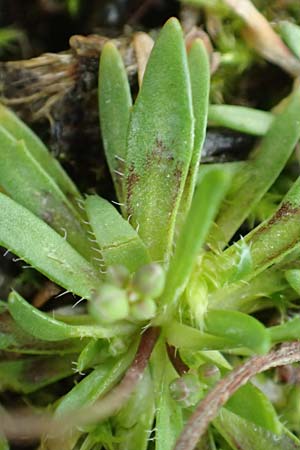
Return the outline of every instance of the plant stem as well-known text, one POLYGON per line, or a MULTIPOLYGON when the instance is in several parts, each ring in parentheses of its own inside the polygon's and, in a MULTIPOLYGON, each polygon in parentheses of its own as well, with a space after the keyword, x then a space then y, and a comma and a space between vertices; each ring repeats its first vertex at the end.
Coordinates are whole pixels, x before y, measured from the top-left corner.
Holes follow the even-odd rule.
POLYGON ((300 360, 300 342, 284 343, 278 350, 272 351, 266 355, 262 356, 255 356, 251 358, 244 364, 238 367, 220 381, 200 403, 192 415, 177 442, 174 450, 193 450, 199 440, 204 434, 209 424, 217 415, 220 409, 227 401, 238 389, 249 381, 255 375, 271 368, 294 363, 300 360))

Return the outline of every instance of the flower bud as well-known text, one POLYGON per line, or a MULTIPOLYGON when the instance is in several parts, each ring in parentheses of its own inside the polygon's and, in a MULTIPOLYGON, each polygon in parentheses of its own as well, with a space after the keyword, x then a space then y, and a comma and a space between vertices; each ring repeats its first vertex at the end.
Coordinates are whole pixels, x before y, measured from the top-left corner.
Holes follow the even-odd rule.
POLYGON ((155 316, 157 308, 155 301, 152 299, 144 299, 144 300, 132 304, 130 308, 130 317, 138 321, 143 321, 152 319, 155 316))
POLYGON ((210 386, 215 384, 219 380, 221 375, 220 372, 219 368, 215 365, 210 363, 206 363, 202 365, 201 365, 198 371, 198 374, 201 381, 210 386))
POLYGON ((187 373, 176 379, 171 382, 169 387, 172 398, 176 401, 183 407, 187 408, 188 407, 193 406, 202 398, 203 394, 203 388, 196 374, 192 373, 187 373))
POLYGON ((127 285, 129 280, 130 274, 128 270, 125 266, 121 265, 116 265, 112 266, 108 266, 107 273, 106 278, 108 283, 118 287, 123 288, 127 285))
POLYGON ((152 298, 157 298, 162 294, 165 282, 165 273, 162 267, 155 263, 151 263, 140 268, 134 275, 132 280, 132 284, 133 288, 140 292, 144 296, 152 298))
POLYGON ((108 284, 103 284, 100 288, 94 295, 92 299, 89 303, 89 310, 91 314, 97 321, 102 322, 113 322, 124 319, 128 316, 129 310, 128 301, 127 297, 126 292, 119 288, 115 286, 108 284))

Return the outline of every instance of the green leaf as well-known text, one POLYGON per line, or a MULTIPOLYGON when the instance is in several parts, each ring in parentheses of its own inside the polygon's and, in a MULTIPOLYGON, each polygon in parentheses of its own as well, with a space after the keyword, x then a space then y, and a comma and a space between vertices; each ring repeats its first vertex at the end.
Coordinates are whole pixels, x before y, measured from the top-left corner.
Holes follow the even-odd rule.
MULTIPOLYGON (((294 183, 286 195, 273 216, 269 219, 263 222, 239 241, 230 247, 220 255, 214 256, 208 255, 207 262, 211 266, 215 279, 217 280, 220 288, 223 284, 226 290, 229 277, 233 280, 237 277, 241 255, 240 251, 243 246, 247 245, 249 250, 249 257, 251 260, 251 270, 239 274, 244 281, 250 281, 264 270, 274 264, 279 262, 286 256, 294 250, 300 247, 299 237, 300 233, 300 176, 294 183)), ((202 268, 206 268, 205 260, 202 268)))
POLYGON ((82 197, 74 184, 63 169, 57 160, 50 154, 45 146, 35 133, 32 132, 14 113, 4 106, 0 104, 0 124, 17 140, 23 140, 28 150, 29 150, 33 157, 43 168, 56 183, 67 197, 80 212, 77 201, 82 197))
POLYGON ((280 21, 278 27, 279 25, 279 31, 283 39, 287 45, 298 58, 300 59, 300 27, 297 25, 291 22, 287 21, 280 21))
POLYGON ((250 315, 241 313, 237 311, 213 310, 209 310, 205 317, 205 331, 216 336, 223 337, 231 340, 235 343, 235 347, 245 347, 252 350, 256 353, 263 354, 267 353, 270 348, 270 338, 267 329, 257 320, 250 315))
POLYGON ((132 227, 127 220, 123 219, 116 209, 107 201, 98 196, 89 196, 85 202, 87 214, 98 243, 106 266, 117 265, 124 265, 130 272, 134 272, 140 267, 148 263, 150 259, 148 252, 144 244, 136 232, 132 227))
POLYGON ((0 219, 0 244, 17 255, 52 280, 69 291, 74 293, 84 298, 90 298, 93 289, 97 288, 100 284, 100 278, 93 266, 71 247, 72 246, 51 228, 25 208, 15 202, 7 196, 0 193, 0 209, 2 212, 0 219))
POLYGON ((223 408, 220 413, 217 419, 212 422, 219 432, 231 446, 235 450, 290 450, 299 449, 300 446, 295 437, 295 440, 291 438, 284 432, 280 435, 272 433, 260 427, 223 408))
POLYGON ((274 120, 274 114, 264 111, 246 107, 231 105, 210 105, 208 112, 208 120, 210 126, 226 127, 237 131, 257 136, 262 136, 266 134, 274 120))
POLYGON ((175 442, 183 427, 183 419, 181 409, 177 403, 171 396, 169 386, 171 382, 178 376, 171 364, 169 360, 163 340, 159 340, 152 355, 150 368, 154 386, 156 410, 155 429, 156 427, 155 438, 155 450, 169 450, 173 449, 175 442))
POLYGON ((30 393, 42 388, 59 380, 67 377, 73 374, 72 362, 76 359, 76 355, 73 354, 62 357, 61 355, 57 356, 45 357, 41 356, 32 358, 18 358, 17 360, 0 362, 0 391, 3 392, 7 390, 24 393, 30 393))
POLYGON ((158 262, 168 259, 171 249, 177 212, 193 151, 193 115, 190 83, 186 52, 181 28, 177 20, 172 18, 164 26, 161 31, 150 56, 140 91, 132 111, 128 135, 125 177, 126 208, 127 214, 134 225, 139 227, 139 234, 149 249, 152 259, 158 262))
POLYGON ((116 432, 116 437, 121 442, 118 446, 118 450, 130 450, 134 449, 143 450, 147 450, 150 436, 155 416, 155 408, 153 390, 153 386, 149 370, 147 369, 144 374, 135 391, 126 405, 121 410, 113 420, 116 432))
POLYGON ((174 321, 164 327, 165 334, 168 344, 180 349, 180 348, 197 351, 198 350, 219 350, 232 349, 237 347, 237 342, 227 337, 215 336, 211 334, 205 333, 195 328, 194 328, 174 321))
POLYGON ((207 121, 210 80, 210 66, 207 51, 202 41, 198 39, 194 41, 189 53, 188 58, 189 69, 191 81, 192 94, 193 110, 195 119, 194 132, 194 146, 190 165, 185 184, 183 193, 180 204, 179 215, 179 220, 184 220, 190 207, 196 183, 203 144, 205 137, 207 121))
POLYGON ((94 403, 99 397, 109 391, 119 380, 132 361, 134 357, 137 346, 136 344, 131 346, 131 347, 127 354, 122 356, 116 360, 116 359, 109 360, 95 369, 71 389, 61 400, 55 414, 57 418, 71 412, 90 405, 94 403))
POLYGON ((221 229, 224 246, 226 244, 271 186, 279 175, 291 155, 300 136, 300 126, 299 122, 300 108, 300 90, 296 90, 293 94, 284 110, 276 116, 269 130, 261 142, 252 155, 248 163, 242 166, 240 171, 237 172, 233 181, 232 186, 221 208, 217 221, 217 225, 221 229))
POLYGON ((0 185, 4 188, 5 192, 17 202, 28 209, 42 219, 60 234, 66 236, 67 241, 85 257, 90 258, 91 254, 90 244, 86 234, 80 222, 81 218, 78 212, 56 183, 28 150, 24 141, 14 139, 12 135, 4 128, 0 124, 0 152, 1 156, 0 175, 0 185))
POLYGON ((112 43, 108 42, 104 46, 101 52, 100 66, 99 71, 99 108, 101 129, 103 142, 107 161, 115 187, 119 201, 123 204, 124 199, 123 176, 125 168, 126 158, 126 142, 130 113, 132 102, 129 85, 126 71, 120 53, 112 43))
POLYGON ((166 287, 161 300, 161 305, 168 305, 168 309, 164 311, 164 315, 176 307, 176 303, 186 286, 195 264, 197 258, 204 243, 210 226, 217 212, 220 203, 228 184, 229 178, 228 174, 219 169, 216 169, 209 172, 205 173, 196 190, 189 213, 183 226, 178 240, 176 244, 175 252, 171 260, 168 273, 167 274, 166 287))
POLYGON ((276 412, 271 402, 264 393, 260 391, 257 387, 250 383, 248 383, 237 390, 230 398, 225 405, 226 408, 245 419, 254 423, 261 427, 266 429, 276 434, 280 434, 282 431, 282 425, 279 420, 276 412))
POLYGON ((48 341, 58 341, 71 338, 76 338, 91 337, 98 338, 109 338, 118 334, 121 335, 125 332, 127 334, 134 331, 134 327, 129 324, 119 324, 115 327, 103 327, 96 325, 70 325, 55 319, 47 314, 42 312, 34 307, 15 292, 12 292, 9 297, 9 312, 22 329, 32 335, 40 339, 48 341))
POLYGON ((70 353, 80 352, 86 344, 86 339, 79 339, 65 340, 58 342, 48 342, 38 339, 27 333, 19 326, 17 324, 9 314, 7 311, 6 303, 4 308, 0 315, 0 349, 9 352, 14 352, 24 354, 58 354, 62 355, 70 353))

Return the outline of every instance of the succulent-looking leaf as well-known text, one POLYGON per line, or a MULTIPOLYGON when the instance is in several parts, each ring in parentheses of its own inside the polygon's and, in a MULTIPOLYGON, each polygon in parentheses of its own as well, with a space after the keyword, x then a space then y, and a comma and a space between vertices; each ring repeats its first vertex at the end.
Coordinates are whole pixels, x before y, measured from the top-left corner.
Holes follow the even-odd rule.
MULTIPOLYGON (((299 238, 300 232, 300 176, 294 183, 286 195, 273 216, 258 226, 249 233, 240 241, 230 247, 220 255, 216 256, 212 256, 208 255, 207 260, 211 267, 220 286, 224 285, 225 289, 228 282, 228 274, 232 274, 238 270, 238 264, 240 260, 240 247, 245 244, 249 247, 252 269, 244 273, 242 277, 244 281, 249 281, 271 265, 279 262, 287 255, 296 249, 300 248, 299 238)), ((205 260, 202 268, 207 268, 205 260)))
POLYGON ((0 125, 4 128, 17 140, 23 140, 28 150, 29 150, 33 157, 55 181, 65 195, 73 204, 78 211, 80 210, 76 201, 82 197, 74 184, 63 169, 57 160, 52 156, 39 138, 11 111, 3 105, 0 104, 0 125))
POLYGON ((235 311, 223 311, 211 310, 207 312, 205 319, 205 331, 216 336, 223 337, 234 340, 236 347, 240 347, 240 346, 248 348, 259 354, 263 354, 268 352, 271 344, 269 334, 266 328, 256 319, 252 316, 235 311))
POLYGON ((127 75, 121 56, 114 44, 109 42, 104 45, 101 54, 99 76, 99 108, 101 129, 103 142, 107 161, 115 187, 119 202, 123 203, 124 199, 123 178, 126 160, 126 143, 130 113, 132 102, 127 75))
POLYGON ((300 444, 296 437, 293 439, 285 432, 279 435, 266 430, 249 421, 246 420, 224 408, 223 408, 218 417, 213 422, 213 424, 233 449, 250 450, 294 450, 300 448, 300 444))
POLYGON ((114 336, 117 334, 122 335, 125 330, 125 334, 135 331, 133 327, 129 324, 120 325, 116 328, 111 327, 107 328, 96 325, 70 325, 55 319, 47 314, 42 312, 28 303, 20 295, 15 292, 12 292, 9 297, 9 311, 14 319, 23 330, 36 337, 48 341, 58 341, 73 338, 82 338, 86 337, 103 338, 109 338, 114 336))
POLYGON ((153 385, 150 374, 149 369, 147 369, 133 394, 130 398, 127 404, 123 407, 114 420, 116 436, 120 441, 118 446, 118 450, 130 450, 134 449, 143 450, 147 450, 150 436, 155 416, 155 409, 153 389, 153 385))
POLYGON ((210 75, 210 68, 207 51, 202 41, 198 38, 192 45, 188 56, 188 60, 191 83, 192 94, 193 110, 195 120, 194 129, 194 144, 192 156, 179 208, 177 225, 180 227, 180 221, 184 221, 187 213, 190 207, 196 183, 203 144, 204 143, 207 121, 209 97, 210 75))
POLYGON ((167 260, 170 252, 173 239, 175 222, 180 200, 192 155, 194 130, 191 91, 186 52, 181 28, 177 20, 172 18, 164 26, 161 31, 150 56, 140 91, 132 111, 128 134, 125 179, 126 209, 127 214, 134 225, 139 227, 139 234, 149 249, 152 259, 156 261, 167 260))
POLYGON ((300 111, 300 90, 297 90, 292 96, 284 110, 276 116, 269 130, 247 163, 241 167, 241 170, 236 173, 230 190, 222 206, 217 219, 217 224, 223 233, 224 245, 226 244, 274 182, 284 167, 294 148, 300 136, 300 125, 299 121, 300 111))
POLYGON ((0 244, 11 251, 62 287, 84 298, 90 298, 92 290, 98 287, 100 284, 99 276, 92 265, 74 250, 68 242, 45 223, 26 209, 5 195, 0 193, 0 209, 2 213, 0 217, 0 244))
POLYGON ((234 130, 253 135, 262 136, 266 134, 274 120, 274 114, 264 111, 241 106, 229 105, 209 105, 208 116, 209 125, 226 127, 234 130))
POLYGON ((24 140, 17 140, 4 128, 0 124, 0 153, 1 157, 0 174, 0 184, 4 189, 6 193, 18 203, 25 207, 42 219, 60 234, 65 236, 67 240, 75 248, 85 257, 90 258, 91 254, 90 245, 85 232, 80 222, 82 220, 79 214, 73 205, 61 190, 54 180, 39 163, 30 152, 25 144, 24 140))
POLYGON ((240 388, 233 394, 225 405, 226 408, 245 419, 250 421, 276 434, 280 434, 282 431, 282 426, 273 405, 266 395, 250 382, 240 388))
POLYGON ((85 202, 87 214, 98 243, 106 266, 121 265, 125 266, 130 272, 134 272, 140 267, 148 263, 150 259, 147 249, 137 233, 132 227, 127 220, 123 219, 116 209, 107 201, 98 196, 89 196, 85 202))
POLYGON ((164 343, 161 339, 156 346, 152 355, 150 367, 154 386, 156 413, 155 423, 156 427, 155 440, 156 443, 155 450, 172 450, 177 437, 182 429, 183 423, 182 411, 177 403, 171 396, 169 385, 177 376, 177 374, 169 361, 164 343))
POLYGON ((161 305, 168 305, 171 311, 176 305, 176 303, 186 287, 187 283, 195 264, 195 262, 205 241, 210 226, 217 212, 220 202, 226 191, 229 180, 228 174, 219 169, 215 169, 204 174, 201 181, 200 181, 193 199, 191 207, 181 231, 176 245, 175 252, 171 260, 167 276, 166 287, 161 299, 161 305))
POLYGON ((112 388, 119 380, 122 375, 133 360, 137 346, 136 344, 131 346, 131 347, 127 353, 118 359, 112 359, 104 364, 102 364, 98 367, 71 389, 61 400, 55 414, 58 417, 92 404, 102 395, 112 388))
POLYGON ((283 39, 287 45, 298 58, 300 59, 300 27, 297 25, 291 22, 287 21, 281 21, 283 22, 279 22, 279 31, 283 39))

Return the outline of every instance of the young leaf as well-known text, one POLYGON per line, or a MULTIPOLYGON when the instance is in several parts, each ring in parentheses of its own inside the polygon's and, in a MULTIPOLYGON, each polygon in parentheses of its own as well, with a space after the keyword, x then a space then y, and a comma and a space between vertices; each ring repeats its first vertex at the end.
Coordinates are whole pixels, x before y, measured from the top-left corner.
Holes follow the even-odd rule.
POLYGON ((300 176, 294 183, 286 195, 273 216, 261 224, 249 233, 244 238, 227 249, 223 254, 216 256, 208 256, 208 259, 212 265, 215 276, 220 286, 228 284, 228 277, 231 273, 231 279, 234 279, 233 275, 237 273, 238 267, 240 260, 240 250, 242 245, 248 245, 251 261, 251 270, 240 275, 243 280, 249 281, 271 265, 280 262, 287 255, 300 246, 299 240, 300 226, 300 176))
POLYGON ((237 311, 225 311, 209 310, 205 317, 205 331, 216 336, 224 337, 230 339, 234 342, 236 347, 245 347, 250 349, 259 354, 265 354, 270 348, 270 338, 267 329, 257 320, 251 316, 237 311))
POLYGON ((197 178, 202 148, 204 142, 207 122, 207 118, 209 97, 210 75, 210 68, 207 51, 202 41, 199 39, 193 43, 188 56, 189 69, 191 82, 193 109, 195 120, 194 130, 195 130, 193 151, 189 169, 186 180, 178 214, 178 220, 184 221, 191 204, 197 178))
POLYGON ((75 339, 65 340, 58 342, 47 342, 34 337, 23 330, 12 318, 7 311, 7 304, 5 303, 5 307, 0 314, 0 350, 8 352, 14 352, 24 354, 44 354, 48 355, 53 354, 57 354, 64 355, 64 354, 80 352, 86 344, 86 339, 75 339))
POLYGON ((115 425, 116 434, 116 438, 120 440, 118 447, 118 450, 130 450, 134 449, 143 450, 147 450, 150 436, 155 416, 155 407, 154 400, 153 385, 150 374, 149 369, 145 371, 145 372, 135 391, 127 403, 117 415, 113 421, 115 425))
POLYGON ((214 425, 220 433, 234 450, 238 449, 245 450, 292 450, 300 448, 299 441, 292 439, 284 432, 281 434, 275 434, 246 420, 224 408, 223 408, 218 417, 213 422, 214 425))
POLYGON ((156 411, 155 428, 156 428, 155 439, 156 444, 155 447, 156 450, 169 450, 173 449, 174 444, 183 426, 183 420, 181 408, 171 396, 169 386, 171 381, 178 377, 169 360, 163 341, 162 340, 157 343, 151 358, 150 366, 154 387, 156 411))
POLYGON ((161 31, 150 56, 140 91, 132 111, 129 127, 125 176, 126 210, 135 226, 139 226, 139 234, 149 249, 152 259, 156 261, 167 260, 169 256, 173 239, 175 222, 180 200, 192 155, 193 147, 193 115, 190 83, 186 52, 181 28, 177 20, 172 18, 164 26, 161 31))
POLYGON ((270 400, 266 396, 266 395, 250 382, 238 389, 230 398, 225 405, 226 408, 245 419, 251 421, 259 426, 268 430, 273 433, 278 434, 282 433, 282 425, 280 422, 276 412, 270 400))
POLYGON ((72 201, 73 205, 78 209, 77 200, 82 197, 74 184, 60 165, 58 161, 50 154, 45 146, 35 133, 34 133, 11 111, 3 105, 0 104, 0 123, 16 140, 23 140, 27 148, 31 153, 33 157, 54 180, 66 196, 68 198, 72 201))
POLYGON ((55 414, 57 418, 71 412, 92 404, 102 395, 108 391, 118 382, 120 378, 132 361, 134 357, 137 345, 132 345, 128 352, 118 359, 112 359, 101 365, 95 369, 87 376, 76 385, 61 399, 55 414))
POLYGON ((161 305, 169 305, 170 310, 174 308, 178 299, 183 292, 193 269, 196 260, 204 243, 208 231, 228 184, 229 179, 228 174, 216 169, 205 174, 199 184, 193 199, 191 207, 181 231, 176 245, 175 252, 171 260, 167 276, 166 287, 161 300, 161 305))
POLYGON ((50 341, 58 341, 73 338, 93 337, 96 338, 109 338, 117 335, 122 335, 124 331, 127 333, 134 330, 134 327, 126 324, 122 328, 122 325, 118 325, 117 328, 111 327, 107 328, 96 325, 70 325, 55 319, 47 314, 42 312, 34 307, 15 292, 12 292, 9 297, 9 312, 21 328, 30 334, 43 340, 50 341))
POLYGON ((245 133, 257 136, 262 136, 266 134, 274 120, 273 114, 268 112, 251 108, 232 105, 210 105, 208 112, 208 120, 210 126, 218 126, 225 127, 245 133))
POLYGON ((90 298, 92 290, 98 287, 100 284, 99 276, 93 267, 78 253, 64 239, 45 223, 34 215, 29 211, 5 195, 0 193, 0 209, 2 213, 0 217, 0 244, 10 250, 52 280, 69 291, 85 298, 90 298))
POLYGON ((287 21, 283 21, 279 23, 279 31, 283 39, 287 45, 298 58, 300 59, 300 29, 299 25, 297 25, 291 22, 287 21))
POLYGON ((104 46, 101 52, 100 66, 99 71, 99 108, 101 129, 105 152, 107 161, 115 187, 118 198, 122 204, 124 200, 123 177, 125 167, 126 155, 126 142, 130 113, 132 102, 129 85, 125 68, 120 54, 116 48, 112 43, 108 42, 104 46))
POLYGON ((290 156, 300 136, 300 127, 299 123, 300 107, 300 90, 296 90, 293 94, 284 110, 276 116, 268 132, 252 155, 248 163, 242 166, 240 171, 236 173, 232 186, 222 206, 216 223, 223 233, 224 245, 226 244, 274 182, 282 170, 290 156))
POLYGON ((0 124, 0 147, 1 161, 0 170, 0 185, 4 188, 5 192, 17 202, 28 209, 42 219, 60 234, 65 235, 67 240, 85 257, 90 258, 91 254, 90 245, 85 232, 80 222, 81 218, 77 211, 69 200, 54 181, 29 151, 24 141, 15 139, 0 124))
POLYGON ((92 228, 96 237, 98 243, 106 266, 121 265, 125 266, 130 272, 134 272, 140 267, 148 263, 150 259, 148 252, 144 244, 136 232, 132 227, 127 220, 123 219, 116 209, 107 201, 98 196, 89 196, 85 202, 86 211, 92 228))

